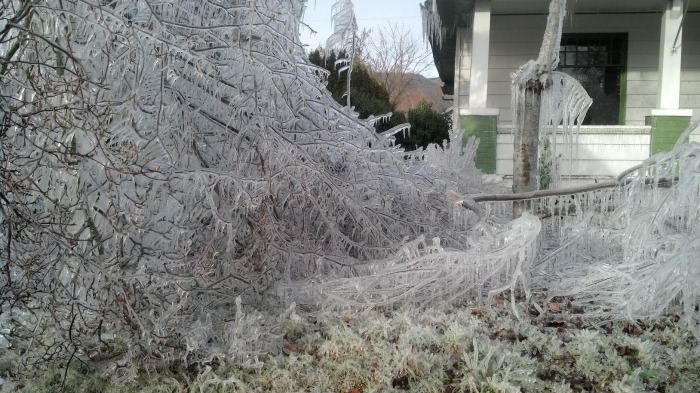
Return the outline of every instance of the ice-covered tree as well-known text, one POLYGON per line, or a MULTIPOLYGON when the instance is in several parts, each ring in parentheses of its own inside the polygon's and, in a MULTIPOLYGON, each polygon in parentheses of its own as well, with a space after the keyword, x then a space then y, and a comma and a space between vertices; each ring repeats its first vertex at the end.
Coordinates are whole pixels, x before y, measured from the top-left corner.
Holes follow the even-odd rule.
MULTIPOLYGON (((336 104, 324 88, 325 71, 309 63, 297 35, 304 2, 273 0, 261 3, 178 1, 167 3, 141 0, 92 3, 76 0, 52 0, 39 3, 6 0, 0 12, 2 72, 0 219, 2 245, 2 312, 22 310, 24 316, 17 328, 22 337, 32 337, 28 356, 86 359, 89 347, 102 347, 107 331, 132 343, 124 357, 150 353, 163 360, 238 353, 234 324, 238 316, 236 300, 259 305, 276 295, 269 290, 277 283, 323 275, 350 276, 379 260, 396 254, 408 239, 439 236, 443 245, 466 245, 470 219, 455 220, 444 195, 449 188, 465 192, 478 183, 473 165, 449 178, 424 160, 406 161, 402 149, 392 144, 396 130, 378 136, 370 123, 336 104)), ((245 332, 252 343, 256 332, 245 332)))
POLYGON ((358 39, 358 28, 353 6, 352 0, 336 0, 332 7, 332 16, 331 18, 334 31, 331 36, 327 39, 327 48, 331 50, 343 51, 347 54, 347 58, 338 59, 336 63, 341 66, 338 70, 339 74, 346 72, 347 90, 347 106, 351 107, 351 80, 356 51, 356 46, 358 39))
MULTIPOLYGON (((512 92, 512 104, 514 133, 513 182, 513 192, 521 192, 537 190, 540 183, 538 166, 541 161, 550 168, 550 172, 558 167, 555 162, 557 154, 557 140, 556 135, 559 131, 559 126, 563 126, 564 135, 569 136, 572 127, 582 123, 592 101, 579 82, 567 74, 556 71, 559 63, 559 52, 567 6, 566 0, 551 0, 547 24, 539 54, 536 60, 531 60, 525 64, 513 75, 512 92)), ((559 173, 551 173, 552 183, 557 184, 559 173)))

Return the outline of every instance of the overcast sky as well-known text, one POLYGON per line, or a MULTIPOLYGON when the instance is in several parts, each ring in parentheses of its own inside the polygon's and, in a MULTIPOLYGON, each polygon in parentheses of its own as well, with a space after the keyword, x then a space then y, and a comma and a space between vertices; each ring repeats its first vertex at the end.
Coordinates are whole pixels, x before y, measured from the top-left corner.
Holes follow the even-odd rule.
MULTIPOLYGON (((419 0, 353 0, 355 13, 359 29, 371 29, 375 31, 389 23, 403 25, 411 29, 417 40, 423 43, 422 32, 422 23, 419 0)), ((307 10, 303 21, 318 33, 312 35, 308 29, 301 27, 301 41, 312 49, 324 45, 332 31, 331 22, 331 7, 335 0, 307 0, 307 10)), ((437 77, 437 72, 433 65, 428 71, 423 74, 429 77, 437 77)))

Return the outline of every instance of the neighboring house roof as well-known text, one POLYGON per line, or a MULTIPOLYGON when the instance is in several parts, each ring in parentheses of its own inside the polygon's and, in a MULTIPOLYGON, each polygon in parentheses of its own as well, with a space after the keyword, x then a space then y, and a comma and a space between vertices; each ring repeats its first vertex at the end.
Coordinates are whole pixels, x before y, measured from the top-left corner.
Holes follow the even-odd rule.
MULTIPOLYGON (((448 94, 453 94, 454 84, 454 72, 456 41, 456 31, 458 27, 469 27, 474 5, 474 0, 427 0, 422 10, 428 15, 436 11, 443 30, 443 38, 439 40, 428 35, 428 39, 433 49, 433 55, 440 78, 444 82, 443 93, 448 94)), ((662 12, 667 0, 570 0, 568 5, 570 14, 584 13, 662 12)), ((505 15, 510 14, 546 14, 550 0, 491 0, 491 9, 493 14, 505 15)), ((689 0, 689 12, 700 11, 700 2, 689 0)))

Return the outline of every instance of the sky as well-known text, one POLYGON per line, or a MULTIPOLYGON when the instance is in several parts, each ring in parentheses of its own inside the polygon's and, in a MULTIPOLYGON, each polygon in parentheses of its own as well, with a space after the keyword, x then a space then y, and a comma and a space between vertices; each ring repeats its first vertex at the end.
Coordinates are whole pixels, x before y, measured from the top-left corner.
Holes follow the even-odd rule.
MULTIPOLYGON (((406 26, 412 30, 417 40, 423 44, 422 27, 422 20, 419 6, 422 1, 416 0, 353 0, 354 9, 359 29, 369 29, 376 31, 389 23, 406 26)), ((335 0, 307 0, 307 10, 303 21, 318 33, 313 35, 307 28, 301 27, 301 41, 312 49, 324 45, 332 31, 331 20, 331 7, 335 0)), ((428 77, 437 77, 437 71, 433 65, 423 74, 428 77)))

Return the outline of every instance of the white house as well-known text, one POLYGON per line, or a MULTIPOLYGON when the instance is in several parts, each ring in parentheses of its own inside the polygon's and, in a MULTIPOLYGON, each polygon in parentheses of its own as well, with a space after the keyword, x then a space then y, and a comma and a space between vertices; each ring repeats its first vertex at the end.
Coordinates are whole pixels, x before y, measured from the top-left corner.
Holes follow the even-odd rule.
MULTIPOLYGON (((700 1, 684 0, 569 0, 569 10, 562 39, 559 70, 575 76, 595 100, 580 132, 575 152, 570 156, 572 177, 596 178, 614 175, 657 152, 670 149, 693 118, 700 118, 700 1)), ((438 26, 429 37, 446 96, 454 101, 454 119, 466 132, 481 137, 477 165, 487 173, 512 174, 513 138, 511 128, 511 74, 521 65, 537 57, 545 27, 549 0, 431 0, 423 8, 428 28, 438 26)))

